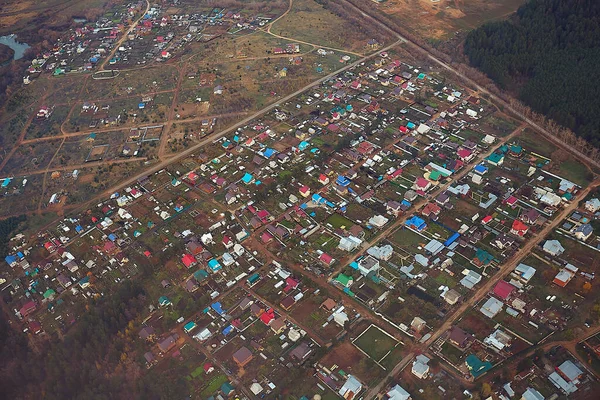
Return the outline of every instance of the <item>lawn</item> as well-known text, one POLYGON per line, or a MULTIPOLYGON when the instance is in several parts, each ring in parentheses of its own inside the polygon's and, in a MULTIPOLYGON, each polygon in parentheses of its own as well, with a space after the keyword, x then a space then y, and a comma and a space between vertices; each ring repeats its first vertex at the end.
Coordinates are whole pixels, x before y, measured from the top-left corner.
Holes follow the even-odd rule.
POLYGON ((585 187, 590 183, 593 178, 593 173, 583 164, 573 159, 569 160, 561 163, 559 169, 560 172, 559 175, 583 187, 585 187))
POLYGON ((373 325, 366 329, 353 343, 356 346, 370 356, 374 361, 379 361, 399 343, 394 338, 389 336, 379 328, 373 325))
POLYGON ((202 398, 206 398, 217 392, 224 383, 228 382, 228 378, 227 376, 223 374, 219 374, 211 379, 205 387, 201 393, 202 398))
POLYGON ((334 213, 327 218, 325 222, 329 224, 334 228, 336 229, 344 227, 349 228, 355 224, 352 221, 345 217, 339 214, 335 213, 334 213))

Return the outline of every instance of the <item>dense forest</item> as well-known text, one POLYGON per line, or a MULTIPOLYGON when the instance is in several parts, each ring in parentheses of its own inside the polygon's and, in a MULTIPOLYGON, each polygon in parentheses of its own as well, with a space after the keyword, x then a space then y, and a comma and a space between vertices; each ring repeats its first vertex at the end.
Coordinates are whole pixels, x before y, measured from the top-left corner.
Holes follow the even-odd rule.
POLYGON ((0 315, 0 385, 4 398, 17 399, 154 399, 167 399, 184 398, 187 388, 184 378, 185 374, 178 370, 178 366, 171 366, 176 374, 160 380, 153 371, 144 374, 134 356, 136 333, 131 322, 144 310, 147 303, 143 289, 136 282, 127 281, 109 298, 105 298, 89 305, 77 323, 70 328, 67 320, 63 338, 53 337, 42 351, 33 352, 29 347, 24 334, 12 328, 4 318, 0 315))
POLYGON ((8 244, 13 235, 13 232, 17 229, 19 225, 27 219, 23 214, 22 216, 12 217, 0 221, 0 258, 4 258, 9 252, 8 244))
POLYGON ((544 114, 570 129, 596 146, 600 145, 600 102, 597 97, 600 87, 600 0, 565 1, 561 0, 531 0, 522 6, 512 20, 489 23, 469 33, 466 39, 464 49, 472 65, 480 69, 503 88, 518 94, 519 98, 536 111, 544 114))

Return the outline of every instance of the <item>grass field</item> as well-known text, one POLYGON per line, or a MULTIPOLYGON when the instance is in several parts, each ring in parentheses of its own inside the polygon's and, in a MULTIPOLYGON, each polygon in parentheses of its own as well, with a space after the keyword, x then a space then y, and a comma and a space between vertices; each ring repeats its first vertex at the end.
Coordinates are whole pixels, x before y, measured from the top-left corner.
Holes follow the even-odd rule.
POLYGON ((364 331, 358 338, 353 341, 354 345, 371 357, 375 361, 379 361, 398 344, 397 340, 390 336, 374 325, 372 325, 364 331))
POLYGON ((355 224, 352 221, 345 217, 339 214, 335 213, 328 217, 325 222, 332 225, 335 229, 343 227, 348 228, 355 224))
POLYGON ((328 10, 313 0, 294 0, 292 8, 289 13, 273 24, 271 32, 278 35, 308 42, 316 45, 329 47, 358 52, 365 50, 366 42, 370 39, 356 29, 347 21, 328 10), (352 32, 351 36, 347 32, 352 32))

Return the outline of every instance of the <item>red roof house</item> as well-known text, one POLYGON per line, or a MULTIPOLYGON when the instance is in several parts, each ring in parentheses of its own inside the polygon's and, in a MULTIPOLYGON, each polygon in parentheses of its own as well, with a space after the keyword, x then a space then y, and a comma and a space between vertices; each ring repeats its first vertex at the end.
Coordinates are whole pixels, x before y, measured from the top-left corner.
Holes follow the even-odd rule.
POLYGON ((332 261, 333 263, 333 258, 329 255, 327 253, 323 253, 318 259, 327 265, 331 265, 332 261))
POLYGON ((195 265, 196 265, 196 259, 191 254, 187 253, 182 257, 182 261, 184 265, 188 268, 190 268, 195 265))
POLYGON ((275 318, 275 314, 273 309, 269 309, 260 316, 261 321, 267 325, 269 325, 275 318))
POLYGON ((498 282, 494 288, 493 293, 497 296, 503 300, 506 300, 510 295, 515 288, 514 286, 509 283, 505 281, 502 280, 498 282))
POLYGON ((29 301, 23 305, 19 311, 21 315, 21 316, 25 317, 29 315, 31 313, 36 310, 37 306, 35 302, 33 301, 29 301))
POLYGON ((513 234, 521 236, 521 237, 526 235, 528 231, 529 227, 526 224, 519 220, 514 220, 512 225, 511 232, 513 234))

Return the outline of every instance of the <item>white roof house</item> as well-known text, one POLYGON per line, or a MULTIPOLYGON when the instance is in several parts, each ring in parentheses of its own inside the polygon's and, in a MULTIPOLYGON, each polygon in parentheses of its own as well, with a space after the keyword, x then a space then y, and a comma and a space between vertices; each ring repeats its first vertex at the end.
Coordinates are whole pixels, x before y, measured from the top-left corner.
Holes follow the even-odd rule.
POLYGON ((461 284, 469 289, 472 289, 475 285, 481 281, 482 277, 480 274, 474 271, 468 269, 464 269, 462 273, 463 273, 464 277, 460 282, 461 284))
POLYGON ((521 398, 523 400, 545 400, 545 397, 535 389, 530 387, 528 387, 526 391, 523 394, 521 398))
POLYGON ((396 384, 391 390, 387 392, 387 395, 389 400, 409 400, 411 399, 411 395, 403 388, 400 385, 396 384))
POLYGON ((503 307, 503 303, 499 300, 493 297, 490 297, 486 302, 480 309, 481 312, 485 315, 490 318, 494 318, 502 309, 503 307))
POLYGON ((427 378, 430 368, 428 364, 430 360, 429 358, 423 355, 418 355, 413 363, 411 373, 421 379, 427 378))
POLYGON ((358 248, 359 248, 363 241, 360 239, 356 237, 352 236, 347 236, 349 237, 343 237, 341 238, 339 243, 338 248, 345 251, 351 252, 358 248))
POLYGON ((519 276, 520 280, 525 281, 523 282, 528 283, 530 279, 535 275, 536 269, 528 265, 521 263, 515 268, 515 273, 519 276))
POLYGON ((338 391, 339 395, 345 398, 352 398, 357 397, 358 393, 362 390, 362 383, 356 379, 353 375, 347 375, 347 379, 343 386, 338 391))
POLYGON ((565 250, 565 249, 558 240, 548 240, 544 243, 543 247, 543 251, 544 251, 549 254, 554 256, 558 256, 562 254, 565 250))
POLYGON ((379 246, 374 246, 368 249, 367 252, 370 255, 380 260, 389 260, 393 254, 393 248, 392 246, 388 244, 389 245, 379 246))
POLYGON ((585 202, 585 209, 593 213, 598 212, 596 211, 600 210, 600 200, 597 198, 593 198, 585 202))
POLYGON ((570 360, 566 360, 557 368, 563 376, 569 381, 577 381, 583 373, 581 369, 570 360))

